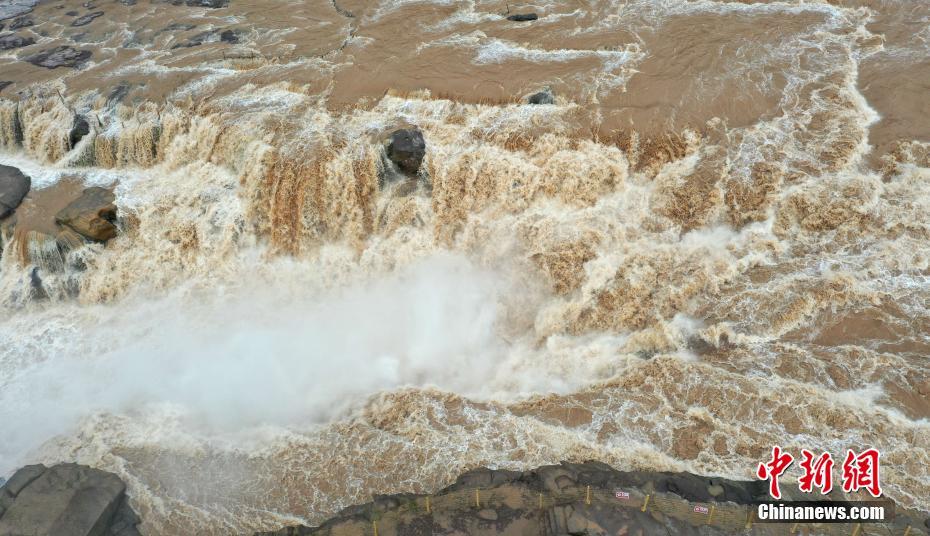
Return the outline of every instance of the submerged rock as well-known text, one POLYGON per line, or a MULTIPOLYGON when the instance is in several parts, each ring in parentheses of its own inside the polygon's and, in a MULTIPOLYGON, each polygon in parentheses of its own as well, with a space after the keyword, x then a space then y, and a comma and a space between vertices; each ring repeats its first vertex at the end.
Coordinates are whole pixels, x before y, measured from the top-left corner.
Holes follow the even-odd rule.
POLYGON ((0 165, 0 218, 4 218, 10 215, 20 204, 31 188, 31 179, 16 168, 11 166, 0 165))
POLYGON ((96 11, 82 16, 74 20, 71 24, 71 26, 76 27, 87 25, 97 18, 103 15, 105 13, 102 11, 96 11))
POLYGON ((91 240, 104 242, 116 236, 117 230, 115 225, 117 210, 114 193, 104 188, 96 187, 91 187, 85 189, 80 197, 61 210, 55 217, 56 222, 70 228, 81 235, 91 240))
POLYGON ((397 130, 392 133, 386 151, 387 157, 402 170, 407 173, 414 174, 418 171, 425 155, 426 149, 425 141, 420 131, 415 128, 397 130))
POLYGON ((33 465, 24 467, 15 473, 0 489, 0 536, 138 536, 138 517, 128 504, 124 483, 114 474, 75 464, 61 464, 48 468, 42 465, 33 465))
POLYGON ((35 40, 30 37, 25 37, 15 34, 7 34, 0 37, 0 50, 8 50, 28 46, 34 44, 35 40))
POLYGON ((44 50, 34 55, 25 58, 26 61, 35 65, 51 69, 62 67, 76 67, 82 64, 92 56, 91 51, 85 50, 79 50, 69 46, 59 46, 51 49, 44 50))
POLYGON ((11 81, 0 81, 0 92, 1 92, 8 87, 14 83, 11 81))
POLYGON ((538 15, 535 13, 525 13, 523 14, 515 14, 507 16, 507 20, 520 22, 533 21, 538 20, 538 15))

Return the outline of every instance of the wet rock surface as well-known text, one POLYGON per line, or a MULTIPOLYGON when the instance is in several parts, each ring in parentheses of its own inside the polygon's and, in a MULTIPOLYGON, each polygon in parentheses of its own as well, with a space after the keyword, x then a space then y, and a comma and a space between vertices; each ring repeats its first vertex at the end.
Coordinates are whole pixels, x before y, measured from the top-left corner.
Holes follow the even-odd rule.
MULTIPOLYGON (((590 461, 583 463, 564 463, 523 472, 481 469, 462 474, 455 483, 429 497, 409 495, 379 496, 369 504, 349 507, 318 527, 291 526, 274 532, 257 533, 253 536, 290 536, 368 533, 377 525, 379 534, 416 535, 528 535, 559 536, 579 534, 594 535, 668 535, 776 534, 781 525, 747 525, 748 514, 754 510, 753 502, 768 499, 764 481, 734 481, 685 473, 641 472, 620 472, 603 463, 590 461)), ((886 528, 901 534, 907 526, 917 527, 925 516, 911 512, 898 511, 894 523, 886 528)), ((849 526, 836 524, 826 528, 822 534, 849 534, 849 526)))
POLYGON ((31 185, 31 179, 15 167, 0 165, 0 218, 4 218, 10 215, 19 205, 30 189, 31 185))
POLYGON ((392 133, 386 149, 386 154, 388 158, 402 170, 407 173, 415 174, 419 169, 426 152, 426 145, 422 134, 418 129, 412 128, 398 130, 392 133))
POLYGON ((75 115, 69 135, 69 143, 72 148, 84 138, 90 131, 90 127, 88 122, 83 116, 75 115))
POLYGON ((534 21, 538 19, 538 15, 535 13, 524 13, 520 14, 513 14, 508 16, 507 20, 519 22, 523 22, 534 21))
POLYGON ((24 59, 34 65, 52 69, 60 67, 78 67, 91 57, 92 53, 88 50, 81 50, 68 46, 60 46, 45 50, 24 59))
POLYGON ((547 88, 528 97, 527 102, 533 105, 547 105, 555 103, 555 99, 553 94, 550 89, 547 88))
POLYGON ((101 16, 105 14, 103 11, 97 11, 82 16, 74 20, 70 25, 74 27, 84 26, 91 23, 92 21, 101 16))
POLYGON ((30 37, 26 37, 15 34, 8 34, 0 36, 0 50, 8 50, 28 46, 35 43, 34 39, 30 37))
POLYGON ((185 5, 192 7, 204 7, 213 9, 225 7, 229 5, 229 0, 185 0, 185 5))
MULTIPOLYGON (((37 0, 5 0, 4 2, 0 2, 0 21, 16 17, 29 12, 34 8, 37 3, 37 0)), ((0 22, 0 29, 2 29, 3 24, 0 22)))
POLYGON ((32 26, 35 24, 34 20, 30 17, 25 16, 14 19, 10 24, 9 29, 14 30, 25 28, 32 26))
POLYGON ((84 237, 96 241, 106 241, 116 236, 117 230, 115 225, 117 208, 114 203, 115 197, 113 193, 105 188, 91 187, 84 190, 81 196, 58 213, 54 219, 57 223, 70 228, 84 237))
POLYGON ((139 519, 128 503, 123 482, 114 474, 75 464, 61 464, 48 468, 43 465, 30 465, 18 470, 0 489, 0 536, 138 536, 139 519))

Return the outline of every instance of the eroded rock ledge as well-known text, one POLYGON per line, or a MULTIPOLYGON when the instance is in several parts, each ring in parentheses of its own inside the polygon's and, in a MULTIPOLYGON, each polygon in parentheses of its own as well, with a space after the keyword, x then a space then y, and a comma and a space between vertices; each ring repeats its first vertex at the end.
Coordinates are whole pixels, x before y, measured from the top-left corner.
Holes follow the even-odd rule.
MULTIPOLYGON (((791 525, 754 523, 751 516, 753 501, 766 500, 766 483, 761 481, 733 481, 684 473, 620 472, 600 462, 586 462, 582 464, 567 463, 521 472, 481 469, 462 474, 454 484, 430 496, 405 494, 377 497, 370 503, 347 508, 318 527, 294 526, 253 536, 388 535, 415 536, 442 535, 539 535, 544 536, 583 535, 667 535, 786 534, 791 525)), ((929 514, 898 510, 892 523, 859 527, 858 534, 898 534, 923 535, 930 531, 929 514)), ((795 534, 850 534, 854 527, 844 524, 799 527, 795 534)), ((835 492, 829 498, 839 500, 848 499, 835 492)), ((810 499, 800 496, 785 499, 810 499)))
POLYGON ((115 474, 75 464, 60 464, 49 468, 43 465, 30 465, 19 470, 0 487, 0 536, 140 536, 137 527, 139 519, 128 503, 125 484, 115 474))

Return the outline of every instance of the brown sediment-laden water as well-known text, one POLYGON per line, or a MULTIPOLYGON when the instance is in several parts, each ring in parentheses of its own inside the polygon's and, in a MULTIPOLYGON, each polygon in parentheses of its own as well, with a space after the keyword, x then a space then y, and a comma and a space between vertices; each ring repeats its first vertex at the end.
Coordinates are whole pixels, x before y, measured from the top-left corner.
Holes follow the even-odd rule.
POLYGON ((146 535, 243 533, 320 520, 373 494, 434 492, 475 466, 520 470, 564 460, 598 459, 621 469, 687 471, 735 479, 750 479, 773 445, 835 454, 875 446, 881 453, 885 495, 910 508, 930 510, 930 4, 908 0, 748 1, 671 0, 464 1, 103 0, 13 1, 0 8, 0 162, 30 176, 32 188, 13 215, 0 222, 0 474, 30 462, 75 461, 115 472, 125 480, 146 535), (88 187, 117 206, 115 238, 84 240, 60 214, 88 187), (426 150, 417 171, 397 169, 383 147, 401 127, 419 130, 426 150), (532 12, 536 21, 508 21, 508 15, 532 12))

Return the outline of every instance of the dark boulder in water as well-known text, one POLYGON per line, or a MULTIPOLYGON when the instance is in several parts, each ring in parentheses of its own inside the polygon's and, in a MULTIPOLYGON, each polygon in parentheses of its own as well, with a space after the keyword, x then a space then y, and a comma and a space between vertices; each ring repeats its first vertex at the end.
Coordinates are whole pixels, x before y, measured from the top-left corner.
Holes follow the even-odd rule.
POLYGON ((32 26, 35 24, 33 19, 30 17, 24 16, 13 20, 10 25, 9 30, 15 30, 32 26))
POLYGON ((8 50, 28 46, 34 44, 35 40, 30 37, 25 37, 14 34, 9 34, 0 36, 0 50, 8 50))
POLYGON ((81 140, 85 136, 89 133, 90 129, 89 124, 83 116, 79 115, 75 115, 69 135, 69 143, 72 148, 78 144, 81 140))
POLYGON ((422 133, 416 128, 398 130, 392 133, 386 151, 387 157, 402 170, 407 173, 415 174, 419 169, 426 152, 426 145, 422 133))
POLYGON ((216 9, 228 6, 230 0, 185 0, 185 4, 190 7, 203 7, 216 9))
POLYGON ((40 465, 26 466, 15 473, 0 489, 0 536, 34 535, 39 536, 139 536, 137 528, 140 519, 128 504, 124 483, 114 474, 75 464, 60 464, 50 468, 40 465))
POLYGON ((1 93, 4 89, 13 84, 13 82, 11 81, 0 81, 0 91, 1 93))
POLYGON ((219 35, 220 41, 232 44, 237 44, 240 40, 239 32, 236 30, 232 30, 228 29, 222 31, 219 35))
POLYGON ((79 198, 73 201, 58 213, 55 218, 56 223, 66 226, 88 239, 103 242, 115 237, 117 233, 116 223, 117 208, 114 202, 116 197, 110 190, 98 187, 91 187, 85 189, 79 198))
POLYGON ((528 97, 527 102, 534 105, 545 105, 554 104, 555 100, 551 90, 547 89, 546 90, 538 92, 528 97))
POLYGON ((17 208, 31 188, 31 179, 15 167, 0 165, 0 218, 4 218, 8 216, 17 208))
POLYGON ((521 14, 515 14, 507 16, 507 20, 513 21, 520 22, 534 21, 538 19, 538 15, 535 13, 525 13, 521 14))
POLYGON ((69 46, 59 46, 51 49, 47 49, 24 59, 26 61, 35 65, 51 69, 62 67, 69 67, 73 68, 82 64, 91 57, 92 53, 87 50, 79 50, 69 46))
POLYGON ((96 11, 98 12, 93 12, 75 19, 71 24, 71 26, 76 27, 87 25, 97 18, 103 15, 105 13, 102 11, 96 11))

